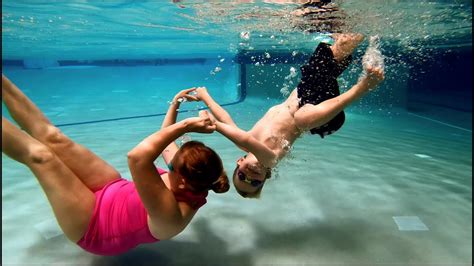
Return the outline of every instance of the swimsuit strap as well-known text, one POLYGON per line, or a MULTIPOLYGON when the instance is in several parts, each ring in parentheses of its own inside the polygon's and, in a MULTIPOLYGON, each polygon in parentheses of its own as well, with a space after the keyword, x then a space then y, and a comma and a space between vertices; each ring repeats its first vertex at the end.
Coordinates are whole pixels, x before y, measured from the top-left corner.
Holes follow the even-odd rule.
MULTIPOLYGON (((174 194, 176 201, 180 202, 184 202, 186 203, 194 209, 196 210, 203 206, 207 201, 206 196, 207 198, 208 192, 208 191, 203 192, 201 193, 193 192, 189 190, 182 190, 178 192, 174 192, 174 194)), ((167 173, 169 172, 161 168, 157 167, 157 170, 160 175, 167 173)))
POLYGON ((208 191, 203 192, 199 193, 193 192, 189 190, 183 190, 178 192, 174 192, 175 199, 179 202, 184 202, 186 203, 194 209, 196 210, 203 206, 207 201, 206 196, 207 198, 208 192, 208 191))
POLYGON ((157 170, 160 175, 162 175, 166 173, 167 173, 169 172, 161 168, 157 167, 156 168, 157 170))

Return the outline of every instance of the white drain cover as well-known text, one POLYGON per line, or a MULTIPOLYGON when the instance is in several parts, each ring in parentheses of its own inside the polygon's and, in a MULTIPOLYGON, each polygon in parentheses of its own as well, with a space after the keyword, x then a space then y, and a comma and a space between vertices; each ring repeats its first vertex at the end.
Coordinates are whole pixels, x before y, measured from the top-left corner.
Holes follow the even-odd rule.
POLYGON ((419 217, 415 216, 394 216, 393 218, 398 227, 399 231, 425 231, 429 230, 427 226, 423 223, 419 217))

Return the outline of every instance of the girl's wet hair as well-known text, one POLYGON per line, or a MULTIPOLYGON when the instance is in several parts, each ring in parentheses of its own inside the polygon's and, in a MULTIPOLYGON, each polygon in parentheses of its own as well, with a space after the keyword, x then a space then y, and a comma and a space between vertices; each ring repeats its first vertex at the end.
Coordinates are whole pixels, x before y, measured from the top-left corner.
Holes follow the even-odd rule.
POLYGON ((202 143, 197 141, 189 141, 184 144, 176 153, 173 159, 173 163, 176 170, 185 177, 188 184, 198 192, 212 190, 216 193, 223 193, 228 191, 230 186, 228 178, 224 170, 221 158, 219 156, 216 152, 202 143))

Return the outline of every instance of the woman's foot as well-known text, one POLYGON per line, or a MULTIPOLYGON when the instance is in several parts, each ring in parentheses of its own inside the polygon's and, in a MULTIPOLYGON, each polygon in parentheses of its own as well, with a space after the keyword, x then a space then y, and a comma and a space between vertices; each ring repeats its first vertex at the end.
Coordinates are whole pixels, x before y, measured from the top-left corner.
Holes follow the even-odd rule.
POLYGON ((341 34, 335 33, 331 35, 335 39, 335 43, 331 47, 332 53, 333 51, 334 59, 338 62, 340 62, 353 53, 355 49, 364 39, 364 35, 357 33, 345 33, 341 34))

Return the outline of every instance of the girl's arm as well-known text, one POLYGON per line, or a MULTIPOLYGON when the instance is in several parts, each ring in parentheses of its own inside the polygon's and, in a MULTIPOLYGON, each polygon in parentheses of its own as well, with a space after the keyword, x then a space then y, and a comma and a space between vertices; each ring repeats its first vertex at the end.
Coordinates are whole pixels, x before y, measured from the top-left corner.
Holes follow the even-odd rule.
MULTIPOLYGON (((189 89, 183 90, 176 94, 171 102, 168 110, 162 124, 162 129, 167 127, 176 123, 177 115, 181 103, 184 99, 187 101, 197 101, 198 99, 194 96, 188 94, 197 88, 191 88, 189 89)), ((166 164, 170 162, 179 148, 173 140, 164 150, 162 153, 163 158, 166 164)))
POLYGON ((187 119, 164 128, 146 138, 128 153, 128 162, 132 177, 140 197, 150 217, 157 226, 169 227, 170 226, 184 226, 185 220, 176 200, 172 192, 168 189, 155 168, 154 161, 163 151, 169 144, 186 132, 193 132, 210 133, 215 130, 215 126, 207 116, 202 116, 187 119))
POLYGON ((196 89, 196 95, 198 99, 205 103, 217 120, 223 123, 225 123, 230 125, 237 126, 236 125, 227 111, 220 106, 210 95, 205 87, 200 87, 196 89))
POLYGON ((217 131, 226 137, 239 147, 248 152, 254 154, 260 163, 267 167, 273 167, 276 163, 277 157, 275 153, 264 144, 255 138, 249 133, 241 129, 236 126, 227 124, 219 121, 215 121, 217 131))

